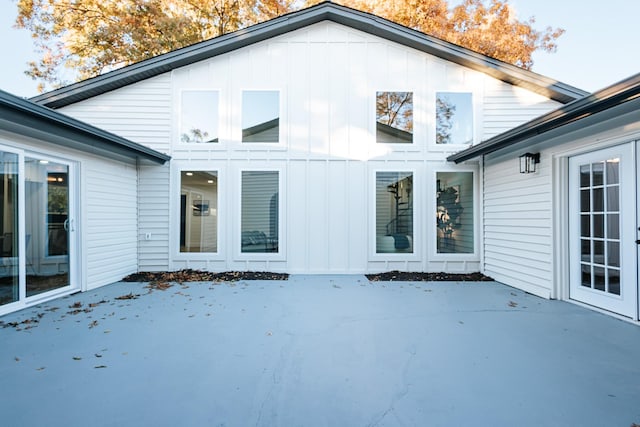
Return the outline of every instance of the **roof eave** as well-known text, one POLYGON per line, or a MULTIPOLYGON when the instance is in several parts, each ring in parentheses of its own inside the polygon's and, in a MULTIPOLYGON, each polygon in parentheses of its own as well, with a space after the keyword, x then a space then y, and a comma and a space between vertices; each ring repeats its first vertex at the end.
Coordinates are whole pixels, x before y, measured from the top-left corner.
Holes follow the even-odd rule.
POLYGON ((568 103, 588 93, 574 87, 483 55, 370 14, 333 3, 326 2, 315 6, 295 12, 227 34, 189 46, 89 79, 31 98, 32 101, 54 108, 58 108, 93 97, 166 72, 207 59, 302 28, 326 20, 334 22, 408 46, 458 64, 484 73, 511 84, 517 85, 562 103, 568 103))
POLYGON ((159 164, 163 164, 170 160, 170 156, 105 131, 42 106, 0 91, 0 129, 26 136, 35 138, 78 149, 103 155, 112 155, 119 158, 124 157, 159 164))
POLYGON ((501 150, 579 121, 585 120, 605 111, 624 105, 632 101, 640 99, 640 73, 550 112, 510 130, 448 157, 448 161, 459 163, 501 150))

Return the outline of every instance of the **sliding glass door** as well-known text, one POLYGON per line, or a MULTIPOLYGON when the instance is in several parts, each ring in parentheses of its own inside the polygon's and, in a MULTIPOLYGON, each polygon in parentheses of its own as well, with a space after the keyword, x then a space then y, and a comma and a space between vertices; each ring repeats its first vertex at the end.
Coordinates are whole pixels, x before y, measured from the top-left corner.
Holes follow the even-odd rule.
POLYGON ((18 154, 0 151, 0 207, 1 211, 0 232, 1 263, 0 270, 0 306, 6 304, 18 301, 19 297, 19 275, 18 252, 18 188, 19 158, 18 154))
POLYGON ((0 148, 0 246, 1 250, 0 281, 0 312, 9 311, 8 304, 17 307, 25 303, 77 288, 73 278, 76 261, 73 257, 75 247, 73 238, 74 234, 74 164, 39 155, 25 154, 19 150, 0 148))

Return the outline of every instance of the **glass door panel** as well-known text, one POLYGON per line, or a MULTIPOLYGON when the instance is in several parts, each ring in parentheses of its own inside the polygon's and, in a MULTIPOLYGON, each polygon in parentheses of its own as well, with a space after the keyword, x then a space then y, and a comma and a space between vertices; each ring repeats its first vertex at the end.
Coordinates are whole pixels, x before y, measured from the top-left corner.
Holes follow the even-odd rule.
POLYGON ((18 231, 18 169, 19 155, 0 151, 0 240, 1 258, 0 273, 0 306, 6 304, 18 301, 19 295, 18 231))
POLYGON ((69 166, 41 159, 26 157, 25 162, 25 231, 26 271, 26 296, 28 297, 70 285, 69 272, 69 166))
POLYGON ((624 197, 635 193, 635 170, 633 145, 628 143, 617 146, 573 157, 569 159, 570 174, 569 178, 570 198, 569 208, 570 256, 570 298, 578 301, 633 318, 637 311, 637 265, 635 237, 635 197, 624 197))

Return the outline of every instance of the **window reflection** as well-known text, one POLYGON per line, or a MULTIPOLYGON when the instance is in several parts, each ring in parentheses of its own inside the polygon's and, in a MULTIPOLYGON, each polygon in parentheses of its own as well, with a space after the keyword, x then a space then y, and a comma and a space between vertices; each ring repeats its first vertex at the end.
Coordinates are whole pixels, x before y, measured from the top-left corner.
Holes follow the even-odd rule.
POLYGON ((437 209, 436 214, 437 236, 437 253, 474 253, 474 233, 473 172, 438 172, 436 176, 437 182, 437 209))
POLYGON ((219 96, 217 91, 183 91, 182 95, 180 129, 180 141, 184 143, 215 143, 219 142, 218 132, 219 102, 219 96))
POLYGON ((241 253, 278 253, 279 241, 279 171, 243 171, 241 187, 241 253))
POLYGON ((379 143, 413 143, 413 92, 377 92, 376 97, 376 141, 379 143))
POLYGON ((279 91, 244 91, 242 95, 242 142, 265 142, 270 143, 275 142, 279 142, 279 115, 280 111, 279 102, 279 91))
POLYGON ((473 120, 472 97, 472 93, 454 92, 436 92, 436 144, 471 144, 473 141, 473 120))
POLYGON ((376 172, 376 253, 413 253, 413 177, 412 172, 376 172))

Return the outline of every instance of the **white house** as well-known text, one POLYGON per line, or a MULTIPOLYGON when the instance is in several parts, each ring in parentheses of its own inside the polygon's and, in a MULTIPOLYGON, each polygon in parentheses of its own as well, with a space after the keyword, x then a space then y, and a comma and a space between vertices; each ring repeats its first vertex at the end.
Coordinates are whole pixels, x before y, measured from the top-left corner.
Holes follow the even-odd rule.
MULTIPOLYGON (((158 271, 188 268, 211 270, 264 270, 293 273, 364 273, 391 270, 469 272, 481 270, 501 281, 546 297, 566 298, 550 266, 555 255, 551 194, 526 198, 527 189, 500 190, 540 178, 542 192, 555 186, 546 150, 534 176, 521 175, 510 155, 518 157, 519 152, 504 149, 506 157, 475 151, 542 116, 586 96, 586 92, 362 12, 331 3, 322 4, 151 59, 35 97, 33 101, 118 136, 124 146, 148 150, 147 161, 101 159, 53 147, 49 151, 53 164, 76 165, 67 190, 76 217, 73 228, 77 241, 66 256, 79 264, 69 271, 63 293, 100 286, 135 271, 158 271), (505 214, 491 204, 491 194, 501 191, 516 204, 505 214), (538 218, 531 206, 541 203, 549 217, 538 218), (529 218, 524 239, 517 236, 524 217, 529 218), (529 262, 528 243, 542 262, 529 262), (123 246, 115 258, 108 252, 119 245, 123 246), (530 267, 539 277, 526 279, 530 267), (511 262, 516 273, 506 273, 511 262)), ((30 274, 29 246, 35 244, 26 231, 18 230, 19 266, 19 301, 25 305, 37 301, 23 289, 30 274)), ((0 140, 0 151, 10 153, 20 147, 11 137, 0 140)), ((53 220, 72 220, 71 215, 53 220)))
POLYGON ((0 223, 0 246, 2 250, 0 270, 0 314, 17 310, 31 304, 79 290, 87 290, 110 283, 137 269, 137 167, 144 164, 162 164, 169 160, 168 156, 39 105, 0 91, 0 201, 2 216, 0 223))
POLYGON ((638 145, 640 141, 640 73, 627 79, 544 115, 449 157, 455 163, 482 159, 483 191, 483 271, 499 281, 544 297, 571 300, 635 321, 639 320, 638 260, 640 239, 639 198, 639 170, 638 145), (533 173, 520 174, 520 158, 527 152, 540 159, 533 173))

